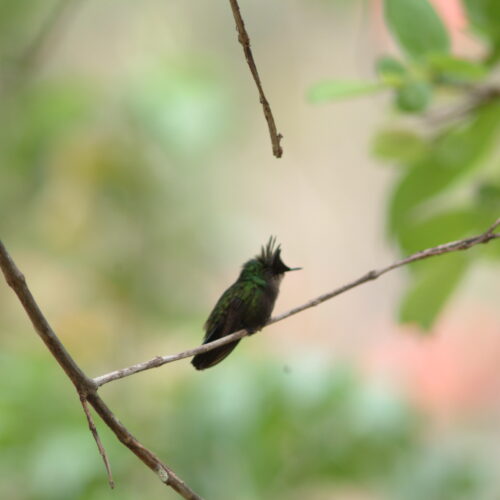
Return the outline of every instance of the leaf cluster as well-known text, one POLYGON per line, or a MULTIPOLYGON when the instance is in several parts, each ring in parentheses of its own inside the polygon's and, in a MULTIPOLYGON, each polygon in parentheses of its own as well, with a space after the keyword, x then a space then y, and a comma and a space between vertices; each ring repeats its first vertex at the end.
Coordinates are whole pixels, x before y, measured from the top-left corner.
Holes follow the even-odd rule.
MULTIPOLYGON (((463 0, 463 9, 467 16, 469 32, 482 47, 483 54, 475 59, 466 58, 452 52, 449 32, 443 20, 428 0, 384 0, 384 12, 386 25, 400 51, 400 56, 384 55, 376 61, 376 81, 330 81, 315 84, 309 91, 310 101, 317 102, 383 92, 390 93, 394 107, 399 116, 395 125, 380 130, 375 137, 372 153, 381 160, 400 167, 389 201, 387 220, 389 233, 404 255, 450 240, 464 238, 490 224, 500 214, 500 159, 497 154, 500 129, 500 90, 491 84, 500 54, 500 2, 493 0, 463 0), (420 119, 409 126, 400 119, 404 114, 420 119)), ((478 256, 499 259, 498 248, 476 250, 470 255, 456 254, 441 260, 417 263, 411 267, 411 281, 402 299, 398 317, 405 322, 415 322, 425 329, 430 328, 448 299, 478 256)))

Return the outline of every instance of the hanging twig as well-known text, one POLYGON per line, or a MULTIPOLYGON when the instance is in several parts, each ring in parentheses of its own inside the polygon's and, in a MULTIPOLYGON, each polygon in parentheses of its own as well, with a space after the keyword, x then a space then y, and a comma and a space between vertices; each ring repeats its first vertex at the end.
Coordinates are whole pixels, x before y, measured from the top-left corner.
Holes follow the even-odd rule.
POLYGON ((280 142, 283 136, 277 130, 272 112, 268 101, 264 93, 262 85, 250 46, 250 39, 245 27, 244 23, 237 0, 229 0, 235 21, 238 34, 238 39, 243 48, 246 60, 258 90, 261 104, 262 104, 264 115, 268 125, 272 146, 274 156, 278 158, 282 157, 283 151, 280 142))

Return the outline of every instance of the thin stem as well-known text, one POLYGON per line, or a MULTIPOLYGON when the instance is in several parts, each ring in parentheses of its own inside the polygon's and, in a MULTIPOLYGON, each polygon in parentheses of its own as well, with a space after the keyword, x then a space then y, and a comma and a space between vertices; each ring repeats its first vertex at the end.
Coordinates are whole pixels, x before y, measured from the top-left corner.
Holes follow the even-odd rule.
MULTIPOLYGON (((477 245, 487 243, 492 240, 500 238, 500 233, 493 233, 500 224, 500 217, 487 231, 477 236, 440 245, 417 252, 408 257, 376 270, 369 271, 356 280, 317 297, 304 304, 272 318, 267 322, 266 326, 277 322, 316 306, 362 284, 376 279, 385 273, 413 262, 448 253, 466 250, 477 245)), ((184 358, 188 358, 200 353, 203 353, 242 338, 247 335, 247 330, 240 330, 217 340, 173 355, 159 356, 144 362, 138 363, 131 366, 96 377, 92 380, 99 387, 110 382, 130 376, 136 373, 158 367, 184 358)))
POLYGON ((277 130, 272 112, 268 101, 265 95, 256 65, 253 56, 250 44, 250 38, 246 30, 237 0, 229 0, 235 21, 238 34, 238 39, 243 48, 245 58, 257 87, 265 118, 267 122, 274 156, 278 158, 282 157, 283 151, 280 142, 283 136, 277 130))

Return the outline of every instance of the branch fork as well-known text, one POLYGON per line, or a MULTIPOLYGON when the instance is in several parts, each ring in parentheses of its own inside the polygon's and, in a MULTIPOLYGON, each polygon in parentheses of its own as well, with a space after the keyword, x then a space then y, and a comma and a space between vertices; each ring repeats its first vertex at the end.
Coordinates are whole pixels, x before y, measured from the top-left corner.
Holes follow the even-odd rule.
MULTIPOLYGON (((241 338, 247 335, 246 329, 239 331, 217 340, 177 354, 165 356, 159 356, 147 361, 91 379, 81 369, 73 359, 50 326, 32 295, 23 276, 0 240, 0 267, 8 284, 17 295, 38 334, 74 385, 79 397, 91 432, 95 440, 105 466, 110 487, 114 487, 110 463, 97 431, 89 406, 90 405, 120 441, 128 448, 148 467, 154 472, 164 484, 174 489, 179 495, 188 500, 203 500, 195 492, 152 452, 141 444, 116 417, 97 393, 99 387, 109 382, 130 376, 138 372, 154 368, 207 351, 241 338)), ((473 237, 447 243, 423 250, 380 269, 372 270, 351 282, 311 300, 302 305, 271 319, 267 324, 272 324, 320 304, 366 282, 371 281, 392 270, 414 262, 447 253, 466 250, 480 244, 485 244, 495 239, 500 239, 500 233, 494 231, 500 226, 500 218, 483 233, 473 237)))

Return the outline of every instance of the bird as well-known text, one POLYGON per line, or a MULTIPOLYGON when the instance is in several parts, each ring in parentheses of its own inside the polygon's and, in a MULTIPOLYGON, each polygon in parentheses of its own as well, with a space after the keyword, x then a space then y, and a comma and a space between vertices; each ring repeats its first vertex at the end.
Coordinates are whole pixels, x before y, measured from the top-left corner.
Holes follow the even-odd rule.
MULTIPOLYGON (((302 268, 291 268, 285 265, 281 259, 281 246, 276 244, 276 238, 271 236, 266 245, 261 247, 260 254, 249 260, 244 264, 238 278, 220 297, 210 314, 204 326, 205 332, 203 345, 245 328, 249 335, 254 333, 263 328, 271 316, 279 291, 280 284, 286 272, 298 270, 302 268)), ((239 343, 239 339, 206 352, 195 355, 190 363, 198 370, 202 370, 215 366, 227 357, 239 343)))

